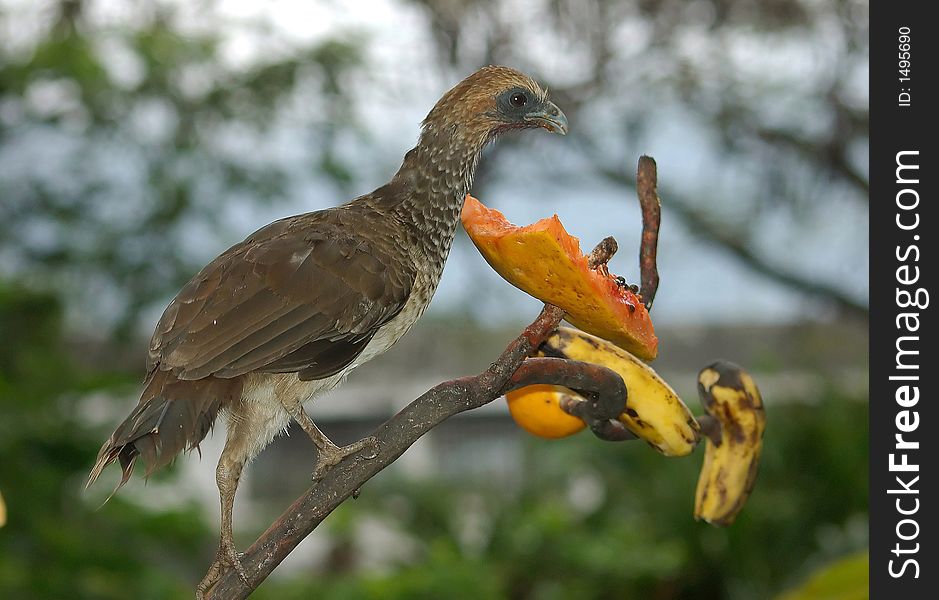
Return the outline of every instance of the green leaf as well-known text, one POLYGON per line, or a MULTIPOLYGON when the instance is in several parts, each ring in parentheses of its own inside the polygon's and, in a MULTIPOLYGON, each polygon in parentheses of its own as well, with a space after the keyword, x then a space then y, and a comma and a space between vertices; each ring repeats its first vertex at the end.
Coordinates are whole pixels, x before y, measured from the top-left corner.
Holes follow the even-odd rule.
POLYGON ((869 593, 869 553, 865 551, 842 559, 819 569, 801 586, 780 596, 776 600, 867 600, 869 593))

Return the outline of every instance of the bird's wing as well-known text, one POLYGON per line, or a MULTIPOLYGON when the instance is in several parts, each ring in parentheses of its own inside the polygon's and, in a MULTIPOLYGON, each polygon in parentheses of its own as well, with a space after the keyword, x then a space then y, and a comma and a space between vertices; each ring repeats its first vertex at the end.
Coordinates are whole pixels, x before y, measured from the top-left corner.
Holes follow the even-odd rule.
POLYGON ((252 371, 300 372, 302 379, 318 379, 340 371, 360 353, 379 327, 399 313, 409 296, 416 273, 410 263, 388 253, 358 234, 339 208, 277 221, 222 254, 195 276, 167 307, 151 339, 148 368, 174 372, 178 379, 193 380, 212 375, 226 379, 252 371))

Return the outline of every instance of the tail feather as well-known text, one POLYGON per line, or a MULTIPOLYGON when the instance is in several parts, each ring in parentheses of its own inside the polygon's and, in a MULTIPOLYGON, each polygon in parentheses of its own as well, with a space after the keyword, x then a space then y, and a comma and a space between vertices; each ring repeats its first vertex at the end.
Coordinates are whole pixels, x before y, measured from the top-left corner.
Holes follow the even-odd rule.
POLYGON ((191 381, 178 380, 172 373, 156 370, 149 377, 137 407, 117 428, 100 450, 95 464, 89 475, 86 488, 91 486, 109 464, 118 461, 123 471, 115 492, 129 480, 138 459, 146 465, 146 477, 169 463, 181 452, 197 448, 213 426, 219 410, 237 400, 242 390, 242 378, 223 379, 212 377, 191 381))

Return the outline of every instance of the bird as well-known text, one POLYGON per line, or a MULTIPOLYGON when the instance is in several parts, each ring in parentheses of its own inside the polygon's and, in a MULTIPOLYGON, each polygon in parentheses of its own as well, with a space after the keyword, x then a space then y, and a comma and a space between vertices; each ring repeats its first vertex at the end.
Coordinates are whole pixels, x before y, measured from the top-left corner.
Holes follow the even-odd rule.
POLYGON ((109 464, 118 461, 123 472, 116 491, 129 480, 138 460, 145 462, 147 476, 184 451, 195 450, 220 417, 227 423, 227 437, 215 471, 221 506, 220 543, 215 559, 196 593, 201 598, 225 570, 232 567, 247 582, 232 536, 232 511, 242 469, 294 420, 318 449, 314 480, 351 454, 377 451, 375 438, 366 438, 339 448, 312 422, 303 405, 339 385, 354 369, 388 350, 423 315, 436 289, 453 242, 464 199, 470 191, 482 150, 499 135, 514 130, 540 128, 562 135, 568 132, 567 118, 536 81, 516 69, 492 65, 477 70, 444 94, 422 122, 417 145, 406 153, 399 169, 385 185, 338 206, 285 218, 262 227, 212 260, 179 291, 160 317, 149 344, 147 374, 138 404, 103 445, 86 483, 90 487, 109 464))

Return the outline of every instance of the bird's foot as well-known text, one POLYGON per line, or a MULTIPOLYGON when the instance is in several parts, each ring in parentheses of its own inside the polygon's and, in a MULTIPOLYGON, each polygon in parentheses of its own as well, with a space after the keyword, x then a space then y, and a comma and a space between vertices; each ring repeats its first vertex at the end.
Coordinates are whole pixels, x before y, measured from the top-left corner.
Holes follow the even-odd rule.
POLYGON ((351 444, 340 447, 330 442, 326 447, 318 448, 318 459, 312 475, 312 480, 315 482, 323 478, 328 471, 346 458, 359 452, 367 451, 360 457, 366 459, 375 459, 379 450, 379 445, 378 441, 375 437, 369 436, 351 444))
POLYGON ((203 600, 206 594, 218 581, 227 568, 234 569, 245 584, 249 585, 247 574, 240 560, 243 555, 236 550, 233 541, 223 537, 220 543, 216 556, 207 573, 197 587, 196 594, 196 600, 203 600))

